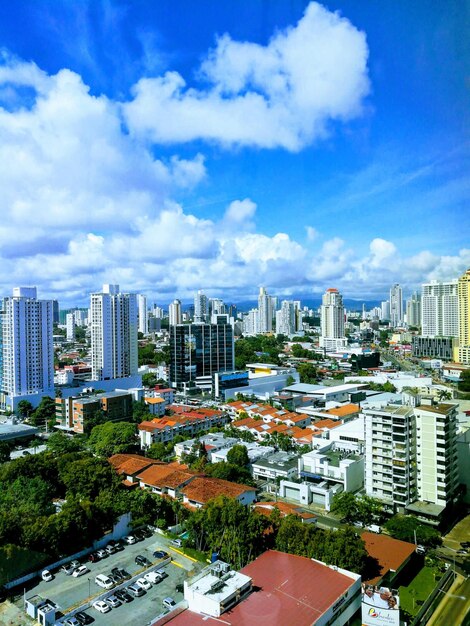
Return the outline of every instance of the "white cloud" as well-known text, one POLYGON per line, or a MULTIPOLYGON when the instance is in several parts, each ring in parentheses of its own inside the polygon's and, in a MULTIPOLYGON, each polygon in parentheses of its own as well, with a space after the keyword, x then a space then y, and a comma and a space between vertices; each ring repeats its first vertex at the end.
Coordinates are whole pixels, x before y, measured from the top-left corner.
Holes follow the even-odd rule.
POLYGON ((318 230, 311 226, 306 226, 307 239, 311 242, 317 239, 319 235, 318 230))
POLYGON ((225 212, 225 219, 227 223, 233 225, 236 224, 242 224, 250 220, 254 217, 257 207, 256 203, 246 197, 244 200, 236 200, 230 203, 225 212))
POLYGON ((219 38, 200 68, 199 79, 207 83, 207 88, 188 87, 182 75, 170 71, 159 77, 141 79, 133 89, 133 100, 122 105, 128 126, 136 134, 150 138, 156 143, 185 142, 200 139, 218 142, 225 145, 255 146, 265 148, 281 147, 295 151, 326 136, 330 122, 348 120, 363 114, 363 101, 369 91, 367 68, 368 51, 365 35, 337 13, 332 13, 317 3, 311 2, 297 25, 276 33, 265 46, 249 42, 237 42, 227 34, 219 38))

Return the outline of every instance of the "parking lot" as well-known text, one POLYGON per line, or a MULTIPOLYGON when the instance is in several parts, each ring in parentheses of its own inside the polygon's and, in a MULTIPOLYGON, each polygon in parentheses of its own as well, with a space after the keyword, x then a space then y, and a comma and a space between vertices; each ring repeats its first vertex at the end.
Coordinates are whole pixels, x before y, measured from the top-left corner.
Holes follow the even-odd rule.
POLYGON ((186 578, 200 569, 201 565, 175 551, 171 546, 169 540, 159 534, 155 534, 132 545, 126 545, 124 549, 94 563, 81 559, 89 570, 85 575, 76 578, 61 571, 53 571, 54 579, 49 582, 41 581, 28 593, 27 597, 37 594, 52 601, 66 615, 85 604, 110 595, 116 590, 126 587, 139 576, 143 576, 146 572, 164 567, 167 577, 162 581, 153 585, 143 596, 134 598, 131 602, 125 603, 105 614, 101 614, 91 606, 86 611, 98 626, 115 624, 119 622, 136 623, 144 625, 165 611, 162 601, 165 597, 172 597, 178 604, 183 598, 183 594, 176 591, 176 586, 183 583, 186 578), (114 567, 124 568, 132 578, 116 585, 114 589, 106 590, 95 584, 95 577, 99 574, 109 575, 114 567), (152 553, 157 550, 163 550, 169 553, 173 560, 166 565, 162 564, 166 561, 153 558, 152 553), (134 562, 137 555, 145 556, 153 564, 144 568, 134 562))

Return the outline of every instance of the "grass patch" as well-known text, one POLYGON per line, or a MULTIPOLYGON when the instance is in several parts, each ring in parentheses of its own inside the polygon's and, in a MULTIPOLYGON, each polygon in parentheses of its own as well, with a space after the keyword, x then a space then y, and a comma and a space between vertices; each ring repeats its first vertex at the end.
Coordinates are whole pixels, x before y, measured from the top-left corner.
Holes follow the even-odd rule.
POLYGON ((25 549, 11 544, 0 547, 0 585, 2 585, 32 571, 39 569, 51 561, 51 557, 47 554, 25 549))
POLYGON ((183 548, 179 548, 183 553, 195 559, 200 562, 207 564, 208 557, 206 553, 200 551, 193 548, 187 547, 181 547, 183 548))
POLYGON ((407 587, 400 587, 400 608, 402 608, 412 615, 416 615, 420 608, 423 602, 427 599, 439 580, 443 576, 436 567, 425 566, 410 583, 407 587))

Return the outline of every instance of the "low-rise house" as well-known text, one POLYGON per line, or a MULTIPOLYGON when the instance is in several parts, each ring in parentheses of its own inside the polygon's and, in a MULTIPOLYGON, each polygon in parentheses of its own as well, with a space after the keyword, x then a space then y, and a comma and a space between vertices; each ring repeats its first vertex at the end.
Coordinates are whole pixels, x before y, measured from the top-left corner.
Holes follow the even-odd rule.
POLYGON ((134 454, 117 454, 110 457, 108 460, 118 474, 123 477, 123 484, 128 487, 136 487, 140 485, 140 481, 138 477, 144 470, 155 465, 162 465, 162 462, 134 454))
POLYGON ((183 503, 190 507, 197 508, 202 508, 210 500, 219 496, 225 496, 236 499, 239 502, 244 505, 252 504, 256 499, 256 488, 245 485, 231 482, 220 479, 208 477, 195 477, 191 482, 181 489, 183 496, 183 503))
POLYGON ((253 509, 258 513, 268 516, 276 509, 279 511, 281 519, 289 515, 294 515, 299 518, 302 522, 307 524, 312 523, 316 523, 317 519, 316 515, 296 505, 285 502, 270 502, 262 501, 253 505, 253 509))
POLYGON ((365 582, 375 585, 385 585, 389 587, 397 587, 401 584, 400 579, 406 578, 412 565, 417 547, 411 543, 395 539, 387 535, 368 532, 363 532, 361 538, 365 543, 365 548, 369 556, 377 562, 378 568, 376 576, 365 582))
POLYGON ((334 484, 337 483, 341 485, 344 491, 355 492, 361 489, 364 484, 364 458, 351 452, 337 450, 335 444, 327 443, 323 447, 304 454, 298 459, 298 473, 299 477, 306 482, 317 482, 326 481, 334 484))
POLYGON ((166 404, 164 399, 160 397, 154 397, 144 396, 144 402, 147 407, 152 415, 157 416, 162 416, 165 414, 166 404))
POLYGON ((166 495, 174 499, 180 498, 182 489, 192 481, 198 475, 186 469, 179 469, 179 464, 167 464, 163 465, 155 465, 146 469, 137 476, 141 487, 150 489, 154 493, 161 495, 166 495))
POLYGON ((252 472, 255 480, 265 480, 274 483, 274 490, 276 490, 276 479, 285 479, 289 480, 297 476, 298 466, 298 454, 279 451, 265 457, 260 458, 252 464, 252 472))

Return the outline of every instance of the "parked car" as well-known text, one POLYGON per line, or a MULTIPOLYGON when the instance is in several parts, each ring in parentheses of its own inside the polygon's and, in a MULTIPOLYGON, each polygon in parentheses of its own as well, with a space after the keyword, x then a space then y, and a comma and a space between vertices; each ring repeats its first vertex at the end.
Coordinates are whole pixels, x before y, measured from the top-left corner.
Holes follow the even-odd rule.
POLYGON ((163 599, 162 603, 164 607, 170 610, 174 608, 176 606, 176 602, 171 597, 167 597, 163 599))
POLYGON ((363 522, 359 521, 357 521, 353 523, 353 526, 359 528, 363 528, 364 526, 363 522))
POLYGON ((126 590, 122 589, 121 590, 117 590, 114 595, 119 598, 120 601, 121 599, 121 602, 126 602, 126 603, 130 602, 134 599, 133 598, 126 590))
POLYGON ((48 582, 52 581, 54 577, 50 571, 46 569, 42 571, 41 576, 42 580, 46 582, 48 582))
POLYGON ((162 581, 165 577, 165 576, 162 572, 150 571, 152 572, 147 572, 144 576, 145 580, 146 580, 153 584, 157 584, 162 581))
POLYGON ((366 530, 371 531, 369 532, 377 533, 377 534, 381 533, 381 528, 379 525, 373 524, 369 524, 371 525, 366 526, 366 530))
POLYGON ((102 574, 100 574, 95 577, 95 583, 101 587, 106 589, 110 589, 112 588, 114 584, 112 580, 107 576, 102 574))
POLYGON ((70 567, 76 568, 80 566, 81 565, 80 561, 75 559, 76 560, 72 560, 70 564, 72 566, 70 567))
POLYGON ((124 540, 128 545, 131 545, 136 543, 136 540, 134 536, 130 535, 129 535, 125 537, 124 540))
POLYGON ((107 557, 108 555, 108 554, 105 549, 101 549, 97 551, 97 555, 102 559, 107 557))
POLYGON ((184 587, 183 583, 180 583, 176 585, 175 589, 177 593, 183 593, 184 591, 184 587))
POLYGON ((77 620, 75 616, 74 616, 67 618, 61 623, 65 626, 80 626, 80 622, 77 620))
POLYGON ((177 547, 182 547, 183 543, 182 539, 181 539, 178 538, 171 541, 171 544, 177 547))
POLYGON ((127 586, 127 590, 132 596, 137 597, 139 597, 145 595, 146 591, 142 588, 141 587, 134 584, 127 586))
POLYGON ((113 543, 114 547, 115 547, 116 551, 120 551, 124 550, 124 546, 121 541, 117 541, 113 543))
POLYGON ((417 545, 416 548, 416 553, 424 555, 426 552, 426 550, 424 546, 422 545, 417 545))
POLYGON ((137 555, 135 558, 135 562, 137 565, 144 566, 149 566, 152 564, 151 563, 145 556, 141 555, 137 555))
POLYGON ((462 549, 457 550, 457 554, 462 555, 466 555, 468 554, 468 550, 464 548, 460 548, 462 549))
POLYGON ((122 603, 121 603, 120 599, 113 594, 113 595, 108 596, 105 600, 107 604, 113 608, 117 608, 117 607, 121 606, 122 603))
POLYGON ((159 559, 168 558, 169 554, 166 552, 162 550, 158 550, 154 552, 153 553, 153 558, 159 559))
POLYGON ((88 557, 88 561, 94 563, 94 562, 98 562, 100 559, 100 558, 96 552, 92 552, 88 557))
POLYGON ((60 571, 66 574, 67 575, 71 575, 73 572, 75 568, 76 567, 72 567, 70 563, 68 564, 63 564, 65 565, 61 566, 60 571))
POLYGON ((113 545, 109 544, 108 544, 105 549, 107 554, 110 555, 114 554, 116 551, 115 547, 113 545))
POLYGON ((106 613, 110 611, 111 611, 111 607, 105 602, 100 600, 99 601, 95 601, 92 605, 95 609, 102 613, 106 613))
POLYGON ((118 568, 113 568, 111 571, 110 577, 112 577, 117 581, 115 582, 120 582, 124 580, 124 576, 122 574, 120 569, 118 568))
POLYGON ((146 591, 151 589, 152 585, 147 579, 144 578, 140 578, 136 580, 135 583, 137 585, 143 589, 147 590, 146 591))
POLYGON ((74 571, 72 575, 74 577, 79 577, 87 573, 90 570, 84 565, 82 565, 77 568, 74 571))
POLYGON ((465 542, 460 542, 461 547, 465 549, 466 549, 470 548, 470 542, 468 541, 463 541, 465 542))
POLYGON ((74 617, 75 617, 81 626, 87 626, 87 625, 92 623, 95 621, 93 617, 82 611, 76 613, 74 617))

